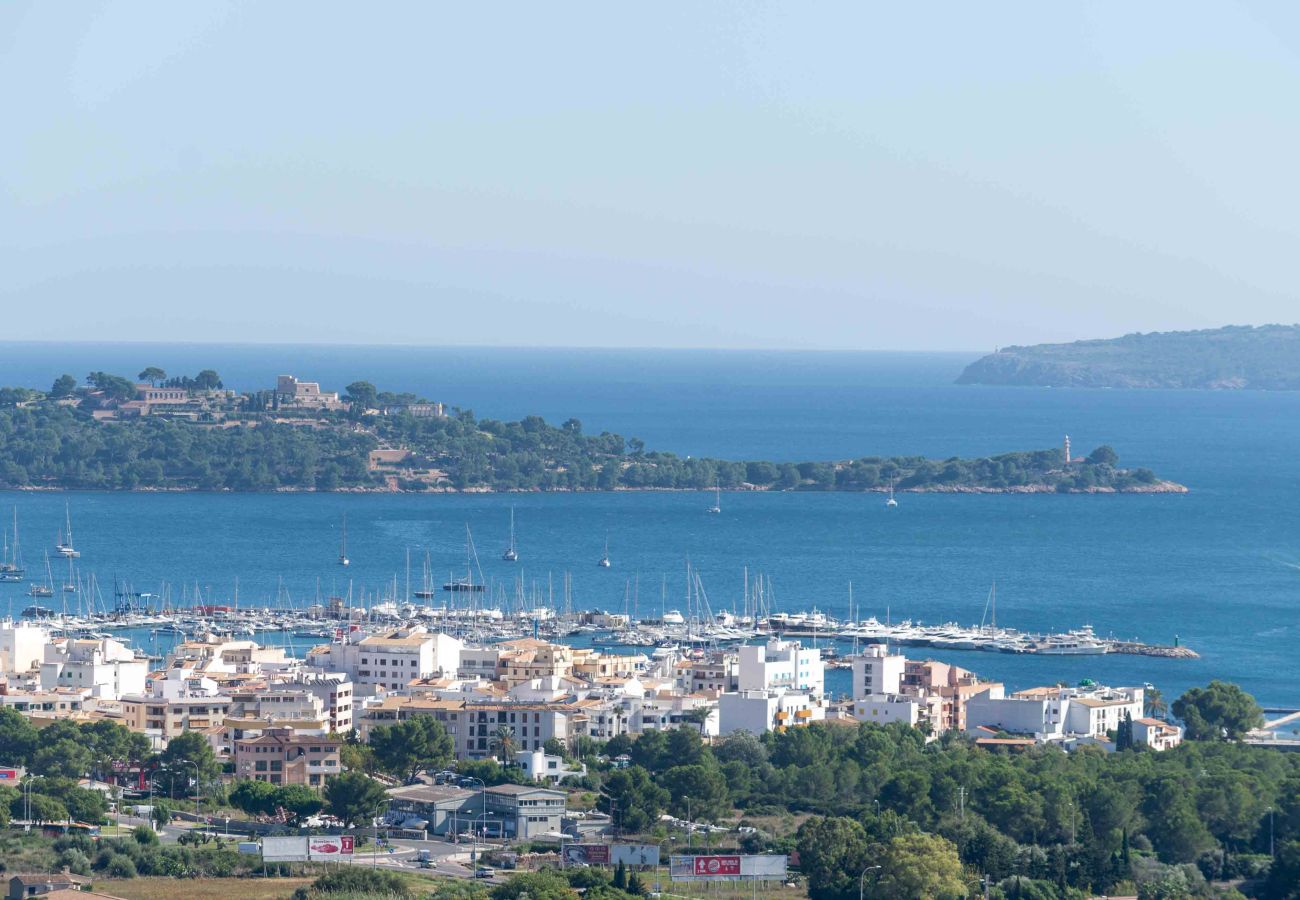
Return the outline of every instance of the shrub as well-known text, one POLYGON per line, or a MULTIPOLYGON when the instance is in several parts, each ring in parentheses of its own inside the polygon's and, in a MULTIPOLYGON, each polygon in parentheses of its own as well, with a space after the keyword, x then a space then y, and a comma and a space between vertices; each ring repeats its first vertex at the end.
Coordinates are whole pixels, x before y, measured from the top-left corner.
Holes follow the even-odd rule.
POLYGON ((136 877, 137 871, 135 864, 131 858, 124 855, 114 855, 108 865, 106 871, 110 877, 122 879, 128 879, 136 877))

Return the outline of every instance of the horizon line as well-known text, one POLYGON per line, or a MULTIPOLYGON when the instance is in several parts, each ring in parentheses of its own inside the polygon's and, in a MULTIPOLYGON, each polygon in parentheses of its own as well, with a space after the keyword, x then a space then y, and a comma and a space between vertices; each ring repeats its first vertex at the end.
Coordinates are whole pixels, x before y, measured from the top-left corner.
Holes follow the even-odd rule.
POLYGON ((413 350, 518 350, 595 351, 716 352, 720 353, 753 352, 822 354, 967 355, 977 354, 986 355, 992 350, 956 349, 907 349, 749 346, 741 347, 698 346, 513 344, 475 344, 361 343, 322 341, 204 340, 130 340, 78 338, 72 339, 45 339, 1 338, 0 346, 26 345, 33 346, 117 346, 230 347, 302 347, 413 350))

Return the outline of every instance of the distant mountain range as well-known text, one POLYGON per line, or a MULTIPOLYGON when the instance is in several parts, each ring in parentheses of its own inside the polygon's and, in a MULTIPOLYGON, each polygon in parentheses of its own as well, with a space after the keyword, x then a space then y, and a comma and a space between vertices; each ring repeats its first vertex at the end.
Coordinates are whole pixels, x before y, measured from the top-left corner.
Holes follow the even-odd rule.
POLYGON ((1300 390, 1300 325, 1267 325, 1263 326, 1230 326, 1211 330, 1134 334, 1112 339, 1080 341, 1072 343, 1006 347, 969 365, 957 380, 959 384, 1017 385, 1073 387, 1300 390))

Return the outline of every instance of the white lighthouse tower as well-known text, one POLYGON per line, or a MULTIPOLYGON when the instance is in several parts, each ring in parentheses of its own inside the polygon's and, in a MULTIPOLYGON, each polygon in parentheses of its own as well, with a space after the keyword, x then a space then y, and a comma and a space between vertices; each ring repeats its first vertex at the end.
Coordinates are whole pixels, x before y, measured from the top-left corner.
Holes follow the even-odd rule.
POLYGON ((1064 439, 1064 461, 1067 466, 1072 462, 1070 438, 1067 433, 1064 439))

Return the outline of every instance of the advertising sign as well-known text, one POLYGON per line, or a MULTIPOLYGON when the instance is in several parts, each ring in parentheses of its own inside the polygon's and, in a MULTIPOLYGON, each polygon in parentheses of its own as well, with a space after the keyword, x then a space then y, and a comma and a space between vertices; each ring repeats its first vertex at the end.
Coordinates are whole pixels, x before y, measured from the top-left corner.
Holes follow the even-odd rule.
POLYGON ((354 849, 354 836, 321 836, 308 838, 308 856, 312 861, 331 860, 338 860, 353 855, 354 849))
POLYGON ((658 866, 660 862, 660 845, 640 844, 569 844, 564 847, 564 865, 616 865, 620 863, 630 866, 658 866))
POLYGON ((693 874, 697 876, 739 876, 741 868, 739 856, 695 856, 694 861, 693 874))
POLYGON ((647 844, 616 844, 612 846, 611 864, 615 865, 622 863, 628 866, 658 866, 660 862, 660 846, 647 844))
POLYGON ((610 846, 603 844, 570 844, 564 847, 564 865, 610 865, 610 846))
POLYGON ((262 857, 265 862, 291 862, 308 860, 308 837, 263 837, 262 842, 262 857))
POLYGON ((670 877, 675 881, 773 880, 784 879, 787 871, 787 857, 775 855, 703 855, 699 856, 673 856, 670 860, 670 877))
POLYGON ((0 781, 15 781, 19 779, 19 773, 17 769, 13 768, 0 768, 0 781))

